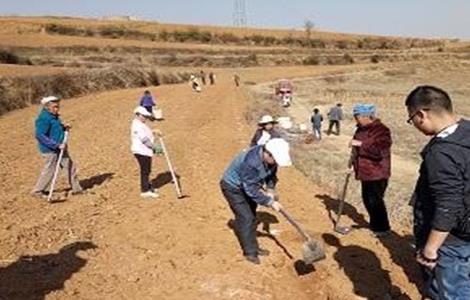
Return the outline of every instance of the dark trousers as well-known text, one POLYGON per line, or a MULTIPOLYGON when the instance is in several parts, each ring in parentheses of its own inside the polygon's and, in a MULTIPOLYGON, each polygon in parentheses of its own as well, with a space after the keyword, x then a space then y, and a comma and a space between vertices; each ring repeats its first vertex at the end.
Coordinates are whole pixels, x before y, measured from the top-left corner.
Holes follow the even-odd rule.
POLYGON ((234 229, 245 256, 258 256, 258 244, 256 236, 256 212, 257 204, 247 196, 243 190, 231 187, 222 180, 220 184, 222 192, 235 216, 234 229))
POLYGON ((141 192, 145 192, 153 190, 151 184, 149 180, 149 176, 151 172, 152 157, 136 154, 134 154, 139 164, 140 168, 140 178, 141 192))
POLYGON ((336 131, 336 135, 339 135, 340 133, 340 121, 336 120, 330 120, 329 123, 329 125, 327 133, 329 136, 332 132, 333 126, 335 126, 336 131))
POLYGON ((385 180, 369 181, 362 181, 362 196, 364 204, 368 212, 370 219, 370 227, 372 231, 377 232, 387 231, 391 229, 390 228, 388 217, 384 201, 384 196, 386 189, 388 185, 388 180, 384 179, 385 180))

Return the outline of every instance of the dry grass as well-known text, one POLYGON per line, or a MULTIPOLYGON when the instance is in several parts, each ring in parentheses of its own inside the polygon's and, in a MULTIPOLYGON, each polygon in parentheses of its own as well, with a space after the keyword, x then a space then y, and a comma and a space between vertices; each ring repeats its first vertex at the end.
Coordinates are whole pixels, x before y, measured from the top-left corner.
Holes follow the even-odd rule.
POLYGON ((0 78, 0 115, 12 110, 25 107, 31 104, 37 103, 43 96, 50 95, 56 95, 65 99, 80 96, 91 93, 116 89, 120 89, 165 84, 180 83, 188 80, 190 74, 186 72, 161 72, 155 69, 125 68, 110 68, 101 70, 94 70, 83 72, 70 72, 55 74, 33 76, 11 77, 0 78))

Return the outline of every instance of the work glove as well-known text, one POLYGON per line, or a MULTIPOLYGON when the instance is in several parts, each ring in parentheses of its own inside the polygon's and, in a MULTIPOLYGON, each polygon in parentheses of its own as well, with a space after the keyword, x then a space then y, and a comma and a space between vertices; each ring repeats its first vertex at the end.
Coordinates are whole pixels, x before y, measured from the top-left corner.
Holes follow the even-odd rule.
POLYGON ((283 207, 280 203, 281 202, 275 201, 273 201, 271 205, 271 208, 278 212, 281 212, 279 211, 284 208, 283 207))
POLYGON ((164 154, 163 149, 160 144, 155 144, 153 147, 153 153, 157 155, 159 155, 159 156, 164 154))
POLYGON ((278 195, 275 190, 276 189, 268 188, 266 191, 266 193, 274 199, 274 201, 278 201, 279 199, 278 195))

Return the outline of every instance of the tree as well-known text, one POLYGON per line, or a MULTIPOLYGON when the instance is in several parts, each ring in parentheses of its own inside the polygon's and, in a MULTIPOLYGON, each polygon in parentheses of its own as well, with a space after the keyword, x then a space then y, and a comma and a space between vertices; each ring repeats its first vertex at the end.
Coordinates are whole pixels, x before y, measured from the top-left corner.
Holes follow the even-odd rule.
POLYGON ((310 39, 311 33, 315 26, 315 23, 310 19, 306 19, 304 23, 304 28, 306 33, 307 39, 310 39))

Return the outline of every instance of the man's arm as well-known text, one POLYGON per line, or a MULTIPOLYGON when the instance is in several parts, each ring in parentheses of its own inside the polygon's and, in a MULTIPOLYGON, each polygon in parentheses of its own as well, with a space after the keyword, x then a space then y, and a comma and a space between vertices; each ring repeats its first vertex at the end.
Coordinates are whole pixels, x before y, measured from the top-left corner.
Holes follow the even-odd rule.
POLYGON ((252 200, 261 205, 267 206, 271 206, 274 200, 272 196, 270 196, 263 191, 263 188, 258 175, 258 170, 254 167, 248 164, 244 164, 241 168, 241 172, 240 177, 242 184, 242 186, 245 192, 252 200))
POLYGON ((55 141, 47 136, 47 133, 49 129, 49 124, 47 121, 40 119, 39 118, 36 122, 35 138, 43 145, 53 150, 55 150, 59 148, 60 144, 59 142, 55 141))
MULTIPOLYGON (((426 157, 425 162, 428 173, 428 180, 432 198, 435 205, 435 212, 431 223, 432 229, 422 252, 425 257, 431 259, 437 258, 437 254, 439 249, 445 241, 452 229, 456 227, 458 218, 465 212, 464 201, 464 178, 459 168, 459 164, 451 154, 434 148, 430 154, 426 157)), ((432 268, 435 264, 431 264, 426 265, 432 268)))

